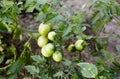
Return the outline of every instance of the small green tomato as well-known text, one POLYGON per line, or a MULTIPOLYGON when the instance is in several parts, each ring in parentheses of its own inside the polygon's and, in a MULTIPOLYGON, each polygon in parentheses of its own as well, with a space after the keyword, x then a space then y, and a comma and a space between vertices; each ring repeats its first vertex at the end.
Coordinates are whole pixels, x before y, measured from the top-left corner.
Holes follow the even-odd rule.
POLYGON ((54 31, 52 31, 48 33, 48 38, 49 40, 54 41, 56 34, 56 32, 54 31))
POLYGON ((38 46, 41 47, 42 47, 48 43, 48 41, 47 37, 41 36, 39 37, 37 43, 38 41, 38 46))
POLYGON ((54 45, 52 43, 48 43, 48 44, 42 47, 41 52, 43 56, 48 57, 52 56, 52 55, 54 52, 54 45))
POLYGON ((55 53, 53 53, 53 60, 57 62, 63 61, 62 60, 62 55, 60 51, 55 51, 55 53))
POLYGON ((83 46, 82 44, 84 43, 84 40, 80 39, 76 41, 75 44, 75 48, 80 51, 82 51, 84 47, 83 46))
POLYGON ((74 44, 70 44, 67 49, 69 51, 67 52, 72 52, 76 51, 75 46, 74 44))
POLYGON ((47 35, 50 31, 51 30, 51 26, 49 24, 45 24, 41 23, 39 26, 38 31, 42 36, 47 36, 47 35))

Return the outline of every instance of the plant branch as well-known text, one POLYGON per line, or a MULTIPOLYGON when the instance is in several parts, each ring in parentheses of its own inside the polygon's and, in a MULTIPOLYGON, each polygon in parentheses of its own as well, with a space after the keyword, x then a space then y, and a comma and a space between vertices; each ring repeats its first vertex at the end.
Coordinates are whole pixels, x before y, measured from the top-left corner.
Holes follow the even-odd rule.
POLYGON ((111 58, 104 62, 106 63, 111 62, 117 58, 119 58, 120 56, 120 55, 118 55, 116 56, 111 58))

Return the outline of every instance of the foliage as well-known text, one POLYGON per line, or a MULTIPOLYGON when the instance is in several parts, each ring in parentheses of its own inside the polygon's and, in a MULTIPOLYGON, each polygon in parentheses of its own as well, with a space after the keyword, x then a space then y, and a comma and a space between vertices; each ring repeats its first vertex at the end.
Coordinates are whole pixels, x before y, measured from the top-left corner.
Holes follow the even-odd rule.
MULTIPOLYGON (((108 40, 118 27, 120 23, 119 17, 120 13, 120 5, 114 0, 93 0, 90 6, 90 10, 94 11, 90 18, 86 19, 87 14, 84 11, 85 4, 78 11, 74 11, 71 15, 66 12, 69 8, 64 4, 64 0, 1 0, 0 3, 0 79, 18 79, 21 74, 23 79, 36 79, 34 78, 43 79, 84 79, 88 78, 103 79, 117 79, 119 75, 120 71, 120 45, 116 45, 116 48, 117 52, 111 53, 107 50, 107 49, 109 42, 108 40), (35 22, 39 22, 40 24, 38 27, 37 32, 32 32, 28 30, 21 27, 20 20, 21 20, 20 16, 26 15, 30 15, 28 14, 32 14, 32 17, 35 22), (119 24, 115 28, 111 33, 104 37, 101 37, 100 34, 104 31, 104 27, 107 23, 112 21, 113 19, 119 24), (84 54, 89 54, 94 58, 94 62, 89 62, 89 60, 84 60, 84 54), (33 51, 34 50, 34 46, 31 41, 35 42, 38 47, 37 49, 41 49, 39 52, 33 51), (44 43, 44 39, 40 40, 38 45, 37 44, 39 37, 42 37, 47 39, 47 43, 44 43), (45 57, 42 52, 43 51, 46 55, 49 51, 50 55, 46 57, 45 57), (72 55, 76 55, 74 59, 71 58, 73 57, 68 58, 66 57, 72 55), (53 56, 57 50, 59 56, 53 56), (92 31, 92 34, 88 34, 86 30, 92 31), (54 32, 52 36, 52 33, 50 36, 50 32, 54 32), (55 61, 56 57, 59 62, 55 61), (79 39, 79 43, 75 42, 79 39), (26 76, 24 72, 28 72, 26 76), (82 50, 80 50, 80 47, 82 47, 82 50), (51 42, 52 44, 53 47, 51 47, 51 42), (41 50, 44 48, 46 50, 41 50), (47 27, 48 28, 43 28, 43 27, 47 27), (76 49, 76 45, 78 46, 76 49), (42 46, 40 45, 39 44, 42 44, 42 46), (57 58, 60 57, 60 59, 57 58), (68 47, 68 52, 67 50, 68 47), (74 49, 75 51, 72 50, 74 49)), ((119 39, 119 35, 115 36, 119 39)))

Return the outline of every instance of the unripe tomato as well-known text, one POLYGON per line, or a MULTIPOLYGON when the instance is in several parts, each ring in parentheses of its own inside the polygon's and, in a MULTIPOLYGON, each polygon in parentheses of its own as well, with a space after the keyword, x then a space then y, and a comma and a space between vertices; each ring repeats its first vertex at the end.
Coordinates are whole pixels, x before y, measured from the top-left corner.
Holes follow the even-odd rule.
POLYGON ((55 53, 53 53, 53 60, 57 62, 63 61, 62 60, 62 55, 60 51, 55 51, 55 53))
POLYGON ((42 47, 48 43, 48 41, 47 37, 41 36, 39 37, 37 43, 38 41, 38 46, 41 47, 42 47))
POLYGON ((75 44, 75 48, 80 51, 82 51, 84 47, 83 46, 84 40, 80 39, 76 41, 75 44))
POLYGON ((55 35, 56 37, 56 32, 54 31, 52 31, 48 33, 48 39, 52 41, 54 41, 55 35))
POLYGON ((54 45, 52 43, 48 43, 48 44, 42 47, 41 52, 43 56, 48 57, 52 56, 52 55, 54 52, 54 45))
POLYGON ((67 49, 69 51, 67 52, 72 52, 76 51, 75 46, 74 44, 70 44, 67 49))
POLYGON ((0 46, 0 52, 2 52, 4 50, 2 46, 0 46))
POLYGON ((48 32, 50 32, 51 28, 52 27, 48 24, 44 24, 42 22, 39 26, 38 31, 42 36, 47 36, 48 32))

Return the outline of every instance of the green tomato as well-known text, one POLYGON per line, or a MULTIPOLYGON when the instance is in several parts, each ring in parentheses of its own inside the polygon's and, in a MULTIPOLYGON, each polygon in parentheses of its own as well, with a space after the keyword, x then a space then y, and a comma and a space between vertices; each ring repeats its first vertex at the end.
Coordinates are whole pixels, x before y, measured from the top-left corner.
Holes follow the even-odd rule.
POLYGON ((42 47, 48 43, 48 41, 47 37, 41 36, 39 37, 37 43, 38 41, 38 46, 41 47, 42 47))
POLYGON ((84 47, 83 46, 84 40, 79 39, 79 41, 78 39, 75 43, 75 48, 80 51, 82 51, 84 47))
POLYGON ((41 52, 43 56, 48 57, 52 56, 52 55, 54 52, 54 45, 52 43, 48 43, 48 44, 42 47, 41 52))
POLYGON ((57 62, 63 61, 62 60, 62 55, 60 51, 55 51, 55 53, 53 53, 53 60, 57 62))
POLYGON ((50 32, 51 28, 51 25, 49 24, 45 24, 41 23, 39 26, 38 31, 42 36, 48 36, 46 35, 50 32))
POLYGON ((74 44, 70 44, 67 49, 69 51, 67 52, 72 52, 76 51, 75 46, 74 44))
POLYGON ((48 39, 52 41, 54 41, 55 35, 56 37, 56 32, 54 31, 52 31, 48 33, 48 39))

